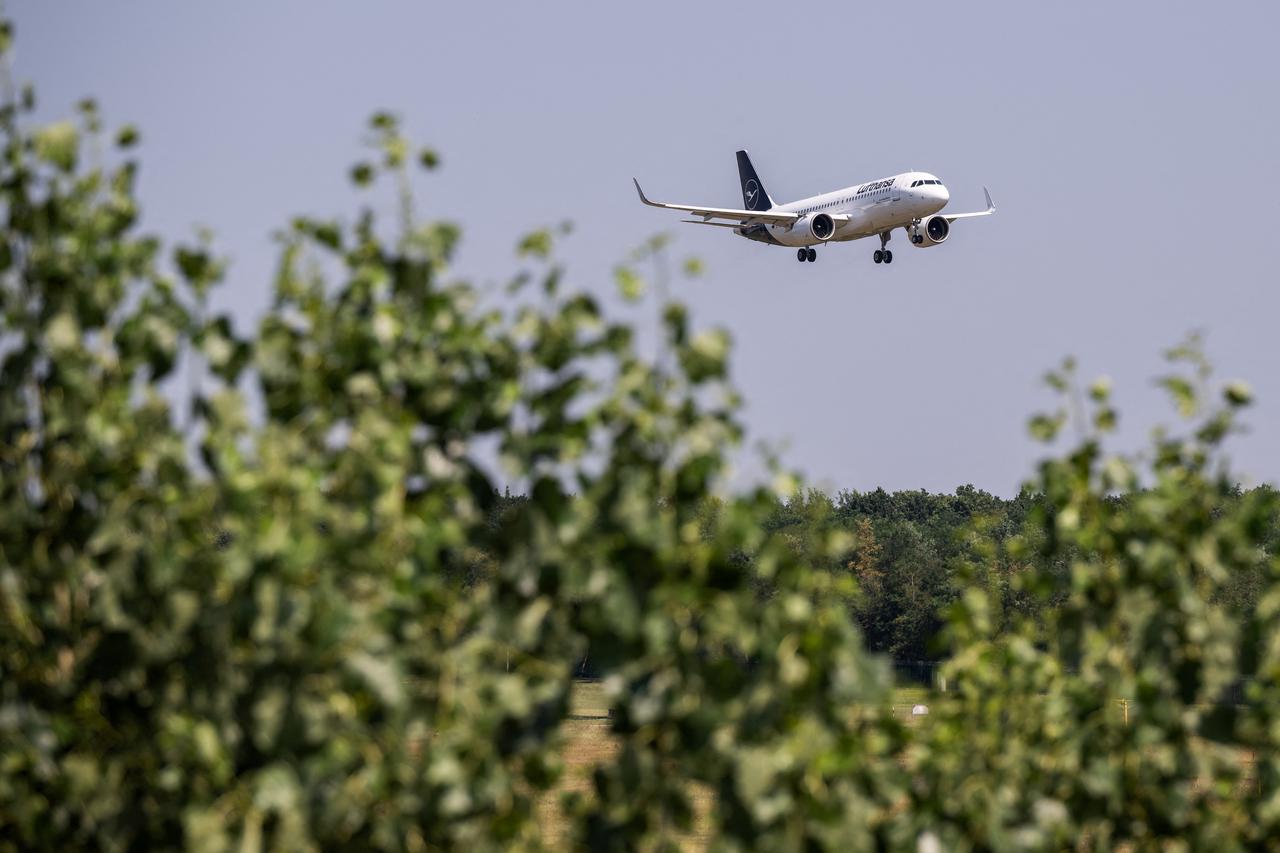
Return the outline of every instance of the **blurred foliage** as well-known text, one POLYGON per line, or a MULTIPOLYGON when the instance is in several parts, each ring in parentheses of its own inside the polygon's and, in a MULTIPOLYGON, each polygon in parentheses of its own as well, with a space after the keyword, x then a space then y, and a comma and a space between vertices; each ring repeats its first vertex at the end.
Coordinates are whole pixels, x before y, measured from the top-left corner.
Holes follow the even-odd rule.
MULTIPOLYGON (((692 789, 713 792, 712 837, 723 848, 967 849, 1268 844, 1279 822, 1280 585, 1274 558, 1275 492, 1235 490, 1218 451, 1249 391, 1236 382, 1214 404, 1196 344, 1170 354, 1185 369, 1164 380, 1192 432, 1158 435, 1146 457, 1106 456, 1101 438, 1116 425, 1107 382, 1090 387, 1085 440, 1046 463, 1013 508, 970 488, 948 497, 756 492, 717 496, 741 433, 738 397, 727 381, 728 335, 691 328, 685 308, 662 299, 660 356, 642 358, 628 326, 608 321, 591 295, 563 293, 552 228, 522 239, 510 293, 537 282, 540 300, 494 311, 448 267, 461 233, 451 223, 416 221, 411 169, 437 167, 437 154, 411 146, 390 112, 372 118, 369 157, 350 172, 356 186, 398 199, 397 223, 384 227, 372 201, 352 221, 299 217, 282 233, 271 308, 252 332, 206 309, 225 268, 206 240, 168 250, 136 229, 137 130, 122 128, 108 151, 96 105, 82 103, 78 120, 28 129, 34 97, 0 110, 0 301, 0 848, 413 849, 541 847, 535 803, 557 784, 574 664, 588 653, 604 667, 618 757, 594 770, 593 796, 565 798, 575 844, 599 849, 672 848, 693 823, 692 789), (941 628, 959 695, 914 731, 890 716, 888 660, 864 647, 864 631, 884 650, 913 655, 941 628), (1217 701, 1238 678, 1252 678, 1249 705, 1217 701), (1241 750, 1260 756, 1253 779, 1242 779, 1241 750), (523 494, 498 493, 493 461, 523 494), (185 393, 174 384, 176 367, 198 366, 185 393), (1135 706, 1130 726, 1112 709, 1121 697, 1135 706)), ((618 270, 623 295, 643 299, 648 262, 663 294, 666 238, 654 238, 618 270)), ((1069 403, 1031 425, 1051 440, 1083 397, 1070 374, 1049 377, 1069 403)))
POLYGON ((1050 849, 1082 843, 1090 849, 1233 849, 1274 845, 1277 795, 1274 749, 1277 732, 1275 619, 1280 563, 1263 548, 1276 529, 1277 494, 1269 488, 1241 494, 1219 452, 1249 394, 1239 382, 1215 393, 1197 340, 1168 353, 1176 372, 1160 380, 1186 424, 1186 435, 1157 430, 1150 450, 1134 456, 1106 454, 1105 439, 1117 422, 1105 379, 1081 393, 1071 361, 1047 378, 1064 400, 1059 410, 1033 419, 1033 431, 1049 441, 1074 418, 1083 438, 1063 456, 1044 460, 1030 486, 1040 494, 1020 535, 979 543, 983 558, 968 567, 969 586, 948 613, 951 654, 949 677, 960 686, 957 700, 941 705, 916 753, 911 809, 920 827, 947 849, 1050 849), (1019 573, 1011 583, 1026 598, 1045 605, 1031 614, 1002 606, 1007 597, 989 567, 1011 561, 1046 566, 1065 561, 1065 571, 1032 570, 1019 573), (1240 576, 1257 577, 1270 592, 1256 607, 1234 612, 1228 593, 1240 576))
POLYGON ((371 120, 372 157, 351 171, 353 182, 374 192, 387 178, 400 204, 392 238, 369 206, 352 223, 300 216, 283 234, 271 308, 254 332, 242 336, 229 316, 206 316, 207 294, 224 267, 204 242, 165 253, 158 240, 136 234, 134 130, 120 131, 108 165, 86 167, 101 139, 97 109, 86 105, 80 121, 25 131, 26 110, 4 114, 3 373, 0 456, 0 847, 396 848, 538 846, 534 802, 555 783, 574 662, 587 651, 609 663, 621 760, 598 771, 596 799, 567 804, 583 842, 606 847, 673 840, 691 821, 690 791, 670 779, 696 780, 718 790, 727 836, 748 843, 826 831, 866 840, 895 793, 874 774, 845 774, 891 754, 901 734, 891 722, 845 709, 876 704, 888 688, 887 669, 864 656, 830 577, 814 574, 790 551, 768 543, 755 520, 773 497, 762 492, 726 502, 711 523, 702 507, 741 431, 725 376, 726 335, 690 329, 685 309, 670 303, 661 314, 670 365, 659 368, 637 355, 629 328, 606 321, 592 296, 561 294, 550 229, 519 244, 545 300, 507 315, 482 308, 476 291, 448 274, 459 231, 449 223, 414 221, 408 169, 437 164, 433 153, 415 156, 390 113, 371 120), (204 368, 187 416, 172 412, 174 368, 192 358, 204 368), (481 462, 493 447, 510 481, 528 484, 527 498, 500 497, 481 462), (829 755, 820 788, 797 746, 829 755), (776 594, 762 601, 754 574, 767 575, 776 594))

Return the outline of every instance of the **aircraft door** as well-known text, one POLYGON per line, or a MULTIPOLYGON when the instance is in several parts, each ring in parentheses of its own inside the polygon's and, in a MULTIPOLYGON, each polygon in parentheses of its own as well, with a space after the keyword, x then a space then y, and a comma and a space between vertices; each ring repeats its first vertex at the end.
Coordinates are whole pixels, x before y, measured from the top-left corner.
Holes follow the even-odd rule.
POLYGON ((890 200, 893 202, 898 202, 901 198, 901 192, 898 180, 895 179, 890 190, 890 200))

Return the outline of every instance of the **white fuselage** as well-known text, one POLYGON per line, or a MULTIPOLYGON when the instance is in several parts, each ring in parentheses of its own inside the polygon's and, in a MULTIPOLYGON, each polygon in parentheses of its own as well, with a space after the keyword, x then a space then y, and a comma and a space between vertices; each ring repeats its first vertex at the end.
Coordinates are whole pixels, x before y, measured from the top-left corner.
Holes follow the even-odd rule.
POLYGON ((815 238, 806 223, 809 217, 824 213, 833 217, 835 229, 829 241, 847 241, 882 233, 900 227, 907 227, 940 211, 949 200, 949 193, 941 181, 931 174, 922 172, 909 172, 848 187, 828 193, 776 206, 775 210, 803 214, 804 218, 791 225, 747 225, 736 229, 736 233, 751 239, 788 246, 808 246, 828 242, 815 238))

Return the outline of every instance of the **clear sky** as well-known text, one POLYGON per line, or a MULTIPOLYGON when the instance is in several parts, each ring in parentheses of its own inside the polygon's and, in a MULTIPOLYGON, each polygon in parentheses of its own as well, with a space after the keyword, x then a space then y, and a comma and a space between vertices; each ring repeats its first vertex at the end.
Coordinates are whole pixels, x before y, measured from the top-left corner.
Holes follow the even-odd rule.
POLYGON ((953 488, 967 482, 1008 496, 1042 452, 1025 437, 1025 417, 1050 401, 1038 378, 1066 354, 1078 356, 1084 376, 1111 375, 1122 411, 1122 443, 1134 445, 1170 413, 1150 379, 1163 370, 1160 352, 1194 329, 1203 331, 1221 376, 1248 378, 1260 398, 1230 453, 1248 483, 1280 481, 1280 310, 1275 209, 1280 187, 1280 5, 1274 2, 706 3, 683 2, 495 4, 311 0, 193 4, 159 0, 28 2, 7 5, 18 26, 16 75, 37 82, 43 117, 64 116, 84 94, 97 96, 110 122, 135 121, 143 131, 141 194, 146 228, 180 239, 207 225, 234 264, 219 300, 247 324, 265 309, 275 255, 268 235, 295 213, 342 214, 357 209, 345 170, 360 154, 365 120, 376 107, 399 112, 413 137, 441 151, 444 170, 422 184, 421 214, 455 219, 466 229, 456 271, 482 284, 507 278, 519 233, 570 218, 577 227, 562 249, 574 284, 614 301, 610 269, 631 248, 659 229, 676 232, 675 254, 701 256, 708 275, 678 287, 700 324, 725 326, 734 337, 733 378, 745 394, 751 439, 785 443, 784 460, 826 488, 953 488), (995 217, 957 224, 947 244, 921 252, 896 233, 892 267, 872 264, 873 240, 820 248, 817 264, 797 264, 793 251, 752 243, 639 204, 629 179, 635 174, 655 199, 739 206, 734 151, 746 147, 775 201, 795 198, 914 168, 939 174, 951 190, 953 210, 981 209, 985 183, 1000 209, 995 217))

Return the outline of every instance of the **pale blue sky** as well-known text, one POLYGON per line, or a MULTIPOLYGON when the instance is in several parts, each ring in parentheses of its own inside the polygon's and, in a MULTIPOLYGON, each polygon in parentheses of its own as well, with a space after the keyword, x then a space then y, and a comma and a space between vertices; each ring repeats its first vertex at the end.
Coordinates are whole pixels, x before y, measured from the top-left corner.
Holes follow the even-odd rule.
POLYGON ((178 238, 209 225, 234 265, 219 299, 247 323, 265 307, 274 255, 268 235, 294 213, 351 213, 358 201, 346 178, 371 111, 385 107, 402 114, 412 135, 443 153, 443 171, 423 183, 422 214, 457 219, 466 229, 457 272, 481 283, 506 279, 519 233, 570 218, 577 228, 562 248, 574 284, 614 299, 609 270, 629 249, 659 229, 676 232, 675 252, 703 257, 709 274, 678 288, 699 323, 726 326, 736 340, 733 376, 745 395, 752 440, 787 441, 785 460, 825 487, 951 489, 967 481, 1007 496, 1030 471, 1040 452, 1025 436, 1025 416, 1049 401, 1038 377, 1067 353, 1079 356, 1084 374, 1113 376, 1129 445, 1169 413, 1149 379, 1161 371, 1160 351, 1199 328, 1223 377, 1247 377, 1261 398, 1231 454, 1250 482, 1280 480, 1280 315, 1273 211, 1280 181, 1280 78, 1274 46, 1280 15, 1275 2, 855 3, 438 4, 398 2, 111 3, 32 0, 8 6, 18 25, 17 77, 37 81, 43 116, 65 115, 84 94, 97 96, 111 122, 134 121, 143 131, 141 192, 147 228, 178 238), (892 268, 871 263, 872 240, 823 248, 816 264, 797 265, 793 251, 754 244, 638 204, 629 180, 635 174, 654 198, 730 206, 740 204, 733 150, 746 146, 775 200, 789 199, 912 168, 932 171, 947 181, 955 210, 979 209, 986 183, 1000 208, 996 217, 958 225, 947 245, 920 252, 895 235, 892 268))

